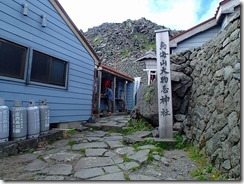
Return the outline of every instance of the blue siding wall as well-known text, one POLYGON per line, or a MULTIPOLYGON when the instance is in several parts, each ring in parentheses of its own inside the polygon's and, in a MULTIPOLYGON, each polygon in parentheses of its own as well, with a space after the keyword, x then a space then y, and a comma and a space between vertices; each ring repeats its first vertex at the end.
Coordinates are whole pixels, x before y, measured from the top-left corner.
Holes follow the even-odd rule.
POLYGON ((0 76, 0 98, 5 98, 5 104, 11 109, 15 99, 19 99, 23 101, 25 106, 27 106, 29 100, 34 100, 38 103, 40 99, 47 99, 48 106, 50 107, 50 123, 86 120, 91 116, 94 73, 94 61, 86 49, 70 29, 56 10, 48 0, 4 0, 0 2, 0 38, 15 42, 28 48, 30 54, 33 49, 68 62, 68 82, 67 89, 61 89, 53 87, 49 87, 44 85, 38 85, 34 83, 26 84, 25 81, 8 79, 4 78, 0 76), (24 16, 22 13, 23 9, 22 3, 27 3, 29 8, 28 16, 24 16), (41 27, 41 14, 45 14, 47 18, 47 27, 41 27))
POLYGON ((197 34, 179 43, 178 44, 176 48, 172 49, 172 53, 175 53, 187 50, 192 48, 196 48, 201 46, 205 43, 209 41, 211 39, 220 31, 221 27, 220 26, 216 26, 207 30, 197 34))
POLYGON ((134 83, 132 82, 128 82, 127 86, 126 99, 126 109, 128 110, 132 110, 134 106, 133 103, 133 95, 134 83))

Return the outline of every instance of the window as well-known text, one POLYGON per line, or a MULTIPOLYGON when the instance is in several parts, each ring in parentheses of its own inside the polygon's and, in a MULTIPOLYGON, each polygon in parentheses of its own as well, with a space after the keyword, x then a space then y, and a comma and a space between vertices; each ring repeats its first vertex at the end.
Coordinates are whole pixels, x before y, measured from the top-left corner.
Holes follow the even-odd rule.
POLYGON ((13 78, 24 79, 25 67, 26 62, 27 48, 11 42, 1 39, 0 40, 0 76, 13 77, 13 78))
POLYGON ((66 78, 67 62, 61 60, 47 55, 36 51, 33 51, 33 55, 31 73, 31 81, 38 82, 55 85, 61 86, 65 86, 66 82, 66 78))

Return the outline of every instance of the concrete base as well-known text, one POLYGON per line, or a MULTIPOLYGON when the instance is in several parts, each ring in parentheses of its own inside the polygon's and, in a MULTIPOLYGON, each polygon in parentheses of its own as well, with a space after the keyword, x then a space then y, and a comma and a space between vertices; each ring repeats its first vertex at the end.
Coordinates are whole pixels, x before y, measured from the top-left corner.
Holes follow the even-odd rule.
POLYGON ((61 123, 57 124, 57 128, 62 129, 69 129, 80 128, 81 124, 81 122, 69 122, 67 123, 61 123))
POLYGON ((63 138, 64 136, 64 131, 58 130, 50 130, 48 134, 42 135, 36 138, 26 139, 27 140, 14 141, 10 141, 2 143, 0 143, 0 159, 7 156, 16 155, 21 153, 32 149, 36 149, 39 147, 44 147, 42 146, 48 144, 48 142, 53 142, 63 138))

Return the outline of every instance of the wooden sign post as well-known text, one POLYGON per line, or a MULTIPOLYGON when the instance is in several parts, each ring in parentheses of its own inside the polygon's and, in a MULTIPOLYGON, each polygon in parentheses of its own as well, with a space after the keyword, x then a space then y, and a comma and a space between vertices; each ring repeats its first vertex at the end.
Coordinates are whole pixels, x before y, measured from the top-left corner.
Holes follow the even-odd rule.
POLYGON ((162 138, 173 138, 173 122, 172 101, 171 81, 170 62, 169 41, 169 29, 164 29, 160 30, 156 30, 156 37, 157 59, 157 73, 158 95, 158 100, 159 120, 159 137, 162 138))

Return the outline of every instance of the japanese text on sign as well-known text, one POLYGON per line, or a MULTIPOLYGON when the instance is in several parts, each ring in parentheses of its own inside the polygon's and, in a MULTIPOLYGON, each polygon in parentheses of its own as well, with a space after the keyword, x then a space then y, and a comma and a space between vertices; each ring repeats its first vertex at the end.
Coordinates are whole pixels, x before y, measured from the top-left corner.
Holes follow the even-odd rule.
MULTIPOLYGON (((167 45, 162 41, 161 40, 160 47, 160 64, 161 70, 160 75, 161 83, 165 84, 169 84, 167 83, 172 81, 167 80, 169 79, 168 75, 170 75, 169 71, 167 71, 167 63, 166 56, 170 53, 166 53, 166 51, 167 45)), ((161 96, 160 100, 160 104, 165 104, 167 107, 167 104, 170 100, 170 96, 168 96, 169 89, 166 85, 162 85, 161 93, 162 92, 165 94, 161 96)), ((166 107, 161 109, 161 115, 163 116, 167 116, 171 115, 166 107)))

